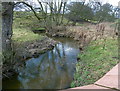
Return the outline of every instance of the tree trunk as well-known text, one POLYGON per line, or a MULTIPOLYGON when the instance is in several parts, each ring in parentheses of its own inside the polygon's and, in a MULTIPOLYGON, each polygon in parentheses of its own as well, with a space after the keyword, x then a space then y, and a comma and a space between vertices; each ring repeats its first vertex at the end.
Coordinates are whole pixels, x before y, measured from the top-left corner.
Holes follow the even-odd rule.
POLYGON ((6 51, 11 51, 12 50, 11 45, 12 30, 13 16, 13 11, 14 3, 12 2, 2 2, 2 48, 3 52, 6 51))
POLYGON ((11 69, 12 71, 14 66, 13 65, 14 60, 13 59, 13 54, 11 42, 12 32, 13 15, 13 11, 14 3, 12 2, 2 2, 2 65, 3 63, 2 68, 2 78, 11 76, 12 75, 11 71, 12 73, 11 69))

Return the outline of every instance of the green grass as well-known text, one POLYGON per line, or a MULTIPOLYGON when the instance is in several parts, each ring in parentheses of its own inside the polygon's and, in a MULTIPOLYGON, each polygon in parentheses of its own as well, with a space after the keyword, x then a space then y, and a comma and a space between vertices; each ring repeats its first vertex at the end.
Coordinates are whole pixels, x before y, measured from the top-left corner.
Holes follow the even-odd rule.
POLYGON ((14 42, 22 42, 22 43, 30 41, 39 40, 43 38, 43 36, 36 34, 34 34, 31 30, 34 28, 44 29, 40 27, 40 23, 39 22, 33 14, 34 13, 28 12, 14 12, 14 16, 13 27, 13 33, 12 40, 14 40, 14 42))
POLYGON ((78 56, 80 59, 81 60, 77 63, 76 68, 76 73, 75 73, 73 82, 71 83, 71 87, 75 87, 80 86, 91 84, 98 80, 99 79, 113 67, 118 63, 118 43, 117 39, 107 38, 106 43, 103 39, 91 42, 89 46, 87 47, 86 48, 84 52, 79 54, 78 56), (103 47, 104 45, 105 43, 105 48, 103 47))
POLYGON ((18 29, 14 29, 13 34, 13 35, 12 39, 16 42, 26 42, 30 41, 39 40, 43 38, 43 36, 36 34, 35 34, 31 31, 28 29, 29 30, 22 28, 16 28, 18 29))

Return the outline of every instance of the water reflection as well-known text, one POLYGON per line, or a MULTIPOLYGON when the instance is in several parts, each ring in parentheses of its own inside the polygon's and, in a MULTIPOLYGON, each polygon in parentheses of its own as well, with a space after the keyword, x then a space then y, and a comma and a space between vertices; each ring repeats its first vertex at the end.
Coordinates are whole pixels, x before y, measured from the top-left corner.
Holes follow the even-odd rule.
POLYGON ((72 81, 75 70, 75 66, 77 57, 77 55, 79 52, 79 50, 75 42, 71 41, 73 40, 63 39, 65 40, 58 40, 63 42, 58 43, 54 49, 45 53, 41 55, 37 58, 33 58, 27 61, 25 67, 17 69, 19 70, 19 72, 18 79, 21 84, 19 88, 30 89, 59 89, 68 88, 70 85, 71 81, 72 81))

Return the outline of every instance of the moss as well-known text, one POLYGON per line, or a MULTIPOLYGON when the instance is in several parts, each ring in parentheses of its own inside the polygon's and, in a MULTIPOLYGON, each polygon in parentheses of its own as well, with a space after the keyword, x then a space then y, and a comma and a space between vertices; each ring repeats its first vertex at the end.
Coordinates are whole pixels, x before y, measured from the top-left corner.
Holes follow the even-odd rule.
POLYGON ((45 34, 46 31, 45 30, 47 29, 43 28, 41 28, 37 27, 39 28, 36 27, 31 29, 33 30, 32 31, 35 33, 36 32, 41 32, 39 33, 44 32, 45 34))
POLYGON ((103 39, 91 42, 90 44, 83 53, 78 55, 78 58, 80 58, 80 60, 76 65, 76 71, 73 82, 72 81, 71 87, 81 86, 85 85, 92 84, 99 79, 106 73, 114 66, 118 63, 118 43, 117 39, 107 38, 105 42, 103 39), (105 48, 104 46, 105 44, 105 48))

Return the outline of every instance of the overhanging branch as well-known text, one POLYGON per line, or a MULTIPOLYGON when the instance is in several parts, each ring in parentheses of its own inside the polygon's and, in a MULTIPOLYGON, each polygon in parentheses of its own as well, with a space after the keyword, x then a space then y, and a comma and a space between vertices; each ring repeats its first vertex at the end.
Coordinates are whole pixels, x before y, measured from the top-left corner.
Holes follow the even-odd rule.
POLYGON ((43 19, 45 18, 40 18, 37 14, 35 10, 34 10, 32 6, 25 2, 18 2, 15 4, 18 4, 22 3, 29 7, 31 9, 38 20, 43 19))

